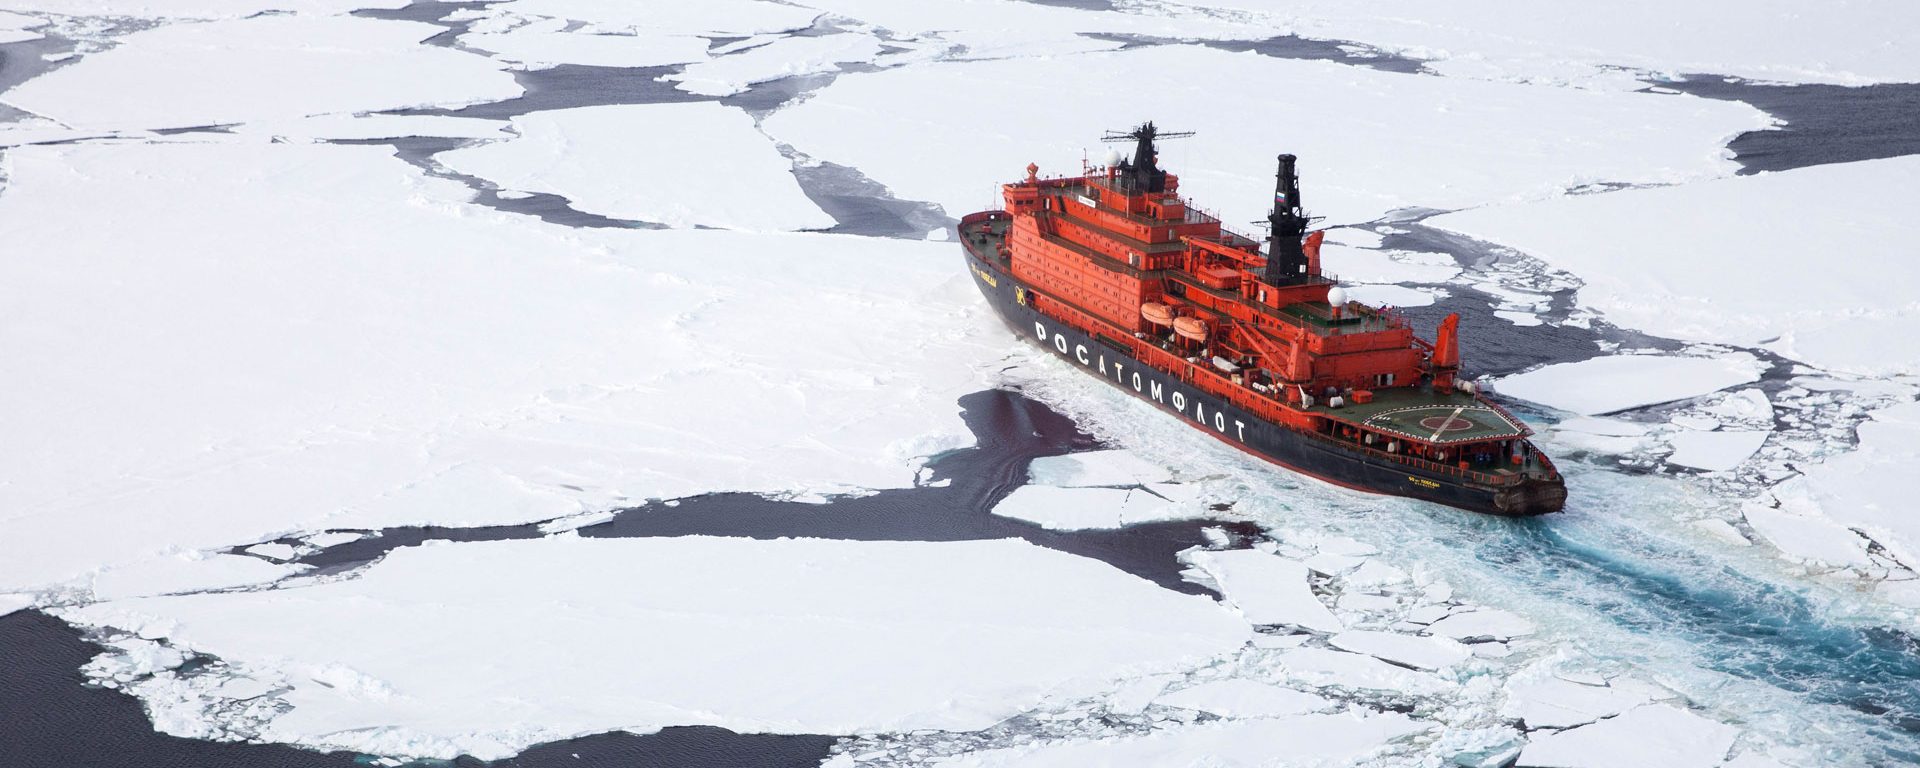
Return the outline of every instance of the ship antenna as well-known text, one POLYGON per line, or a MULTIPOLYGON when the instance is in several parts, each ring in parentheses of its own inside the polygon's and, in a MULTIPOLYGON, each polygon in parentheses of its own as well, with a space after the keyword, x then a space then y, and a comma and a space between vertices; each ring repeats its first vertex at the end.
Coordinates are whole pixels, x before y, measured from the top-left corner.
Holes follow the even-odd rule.
POLYGON ((1128 132, 1110 131, 1102 137, 1102 142, 1135 142, 1136 146, 1132 163, 1122 162, 1118 168, 1121 172, 1119 177, 1126 191, 1131 193, 1164 191, 1166 173, 1157 166, 1157 149, 1155 143, 1156 139, 1173 139, 1194 136, 1192 131, 1172 132, 1160 132, 1152 122, 1148 121, 1128 132))

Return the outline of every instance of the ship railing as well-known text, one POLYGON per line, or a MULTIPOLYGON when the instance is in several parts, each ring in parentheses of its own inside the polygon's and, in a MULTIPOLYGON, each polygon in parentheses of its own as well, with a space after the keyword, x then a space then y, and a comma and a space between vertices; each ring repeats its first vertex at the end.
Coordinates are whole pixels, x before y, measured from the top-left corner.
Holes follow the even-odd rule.
MULTIPOLYGON (((1496 474, 1386 451, 1361 444, 1336 440, 1318 432, 1289 424, 1270 415, 1277 403, 1245 386, 1233 384, 1228 376, 1211 367, 1192 362, 1151 342, 1128 335, 1113 339, 1129 349, 1135 357, 1155 369, 1173 376, 1182 382, 1224 399, 1238 407, 1266 418, 1270 423, 1308 438, 1332 442, 1404 465, 1443 475, 1465 478, 1489 485, 1502 486, 1523 483, 1530 473, 1496 474), (1195 375, 1202 369, 1214 375, 1205 377, 1195 375)), ((1068 322, 1083 331, 1094 333, 1105 323, 1074 307, 1049 299, 1044 300, 1077 320, 1068 322)), ((1534 452, 1531 459, 1544 465, 1548 480, 1559 476, 1544 454, 1534 452)))

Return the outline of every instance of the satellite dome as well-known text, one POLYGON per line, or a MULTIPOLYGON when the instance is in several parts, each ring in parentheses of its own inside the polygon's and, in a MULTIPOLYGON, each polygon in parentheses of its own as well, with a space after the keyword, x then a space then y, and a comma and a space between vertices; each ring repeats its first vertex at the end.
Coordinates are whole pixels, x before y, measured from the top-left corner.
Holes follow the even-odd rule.
POLYGON ((1336 285, 1331 289, 1327 295, 1327 300, 1328 304, 1335 308, 1341 308, 1345 306, 1348 301, 1348 297, 1344 288, 1336 285))
POLYGON ((1118 149, 1109 149, 1105 159, 1105 163, 1107 167, 1115 167, 1119 165, 1123 157, 1118 149))

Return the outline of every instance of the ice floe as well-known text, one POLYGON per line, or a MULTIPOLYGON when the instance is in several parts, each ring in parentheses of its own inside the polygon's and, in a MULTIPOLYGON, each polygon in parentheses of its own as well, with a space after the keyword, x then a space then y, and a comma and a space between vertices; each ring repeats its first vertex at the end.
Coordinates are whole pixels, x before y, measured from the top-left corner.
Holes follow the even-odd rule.
POLYGON ((1813 167, 1661 188, 1628 190, 1453 213, 1429 219, 1428 224, 1509 246, 1579 275, 1584 284, 1577 298, 1616 324, 1674 338, 1751 346, 1765 344, 1782 355, 1828 369, 1873 374, 1920 372, 1920 274, 1911 268, 1908 244, 1920 237, 1920 220, 1910 214, 1920 204, 1919 157, 1912 156, 1813 167), (1629 243, 1618 236, 1635 232, 1629 243))
POLYGON ((1438 670, 1465 660, 1471 656, 1468 646, 1449 638, 1412 635, 1400 633, 1365 630, 1353 630, 1334 635, 1329 640, 1330 645, 1342 650, 1370 655, 1393 663, 1424 670, 1438 670))
POLYGON ((1554 364, 1498 380, 1497 387, 1500 393, 1581 415, 1597 415, 1689 398, 1758 380, 1763 367, 1753 356, 1743 353, 1730 353, 1715 357, 1688 357, 1653 354, 1628 354, 1603 356, 1577 362, 1554 364))
POLYGON ((266 15, 250 18, 161 26, 125 36, 113 49, 95 53, 0 94, 0 101, 79 129, 151 129, 201 126, 261 119, 427 106, 455 106, 516 97, 523 90, 499 64, 482 56, 419 42, 445 30, 433 25, 342 16, 266 15))
POLYGON ((356 9, 398 8, 407 5, 410 0, 9 0, 10 9, 71 16, 97 16, 166 19, 230 19, 282 12, 313 14, 343 13, 356 9))
POLYGON ((1451 684, 1431 674, 1388 663, 1370 655, 1319 648, 1304 647, 1280 652, 1279 661, 1288 680, 1316 687, 1330 687, 1355 691, 1376 691, 1420 695, 1438 694, 1451 689, 1451 684))
POLYGON ((1345 627, 1313 593, 1308 583, 1307 567, 1296 561, 1258 550, 1230 550, 1226 551, 1195 551, 1187 554, 1189 561, 1207 573, 1219 586, 1228 604, 1256 625, 1290 625, 1323 632, 1339 632, 1345 627))
POLYGON ((1533 634, 1535 630, 1532 622, 1511 612, 1490 608, 1456 611, 1428 626, 1431 633, 1461 640, 1489 639, 1502 640, 1533 634))
POLYGON ((0 44, 23 42, 41 39, 44 35, 33 30, 46 26, 49 22, 42 18, 0 10, 0 44))
POLYGON ((1684 429, 1670 438, 1674 451, 1667 459, 1668 463, 1710 471, 1725 471, 1737 467, 1760 449, 1770 432, 1754 430, 1735 430, 1703 431, 1695 429, 1684 429))
POLYGON ((793 36, 741 52, 688 65, 676 73, 662 76, 661 80, 675 83, 677 88, 693 93, 712 96, 726 96, 744 91, 753 84, 782 78, 836 71, 841 63, 868 62, 881 53, 880 40, 869 35, 857 33, 842 33, 819 36, 793 36))
POLYGON ((1230 678, 1205 682, 1157 697, 1153 704, 1202 711, 1229 718, 1272 717, 1303 714, 1330 709, 1335 704, 1321 696, 1279 687, 1245 678, 1230 678))
POLYGON ((1149 461, 1130 451, 1110 449, 1036 458, 1028 466, 1029 481, 1036 484, 1065 487, 1126 486, 1163 483, 1173 479, 1170 471, 1161 464, 1149 461))
POLYGON ((1522 720, 1527 728, 1564 728, 1587 724, 1648 703, 1652 700, 1646 691, 1628 687, 1620 687, 1571 681, 1547 674, 1523 674, 1507 685, 1505 702, 1500 709, 1500 715, 1522 720))
POLYGON ((696 231, 568 230, 471 205, 464 185, 426 176, 380 147, 258 143, 44 146, 8 150, 0 238, 27 257, 0 260, 0 300, 19 321, 0 325, 0 353, 16 368, 0 381, 0 423, 9 436, 0 485, 0 587, 34 587, 169 551, 206 551, 306 530, 415 524, 501 524, 720 490, 807 495, 913 485, 922 458, 971 442, 955 400, 983 385, 974 365, 1005 343, 996 325, 963 319, 978 311, 973 285, 953 269, 951 245, 852 237, 696 231))
POLYGON ((809 27, 821 15, 819 11, 792 4, 759 0, 706 0, 677 3, 638 3, 627 0, 514 0, 488 6, 490 11, 505 11, 521 16, 540 16, 587 23, 606 31, 656 32, 683 35, 739 36, 790 31, 809 27))
POLYGON ((1920 515, 1916 515, 1911 482, 1915 468, 1920 466, 1920 403, 1909 402, 1875 411, 1858 428, 1859 445, 1856 451, 1833 457, 1818 466, 1807 467, 1804 480, 1792 480, 1773 491, 1784 502, 1798 505, 1801 511, 1822 514, 1838 527, 1863 531, 1909 569, 1920 570, 1920 515))
POLYGON ((1219 722, 1159 730, 1140 736, 1101 740, 1083 740, 985 751, 957 757, 938 763, 949 768, 1080 768, 1090 765, 1246 768, 1280 765, 1349 765, 1404 737, 1432 727, 1396 713, 1380 714, 1325 714, 1219 722))
POLYGON ((1739 729, 1670 705, 1648 704, 1595 723, 1536 737, 1525 747, 1516 765, 1527 768, 1710 768, 1723 762, 1732 746, 1739 729))
POLYGON ((506 121, 438 115, 406 115, 373 114, 369 115, 325 115, 298 119, 254 121, 233 127, 231 131, 244 135, 260 135, 283 139, 314 141, 387 139, 409 137, 429 137, 495 139, 508 138, 506 121))
POLYGON ((1168 142, 1161 148, 1163 163, 1181 176, 1181 191, 1235 223, 1264 217, 1271 192, 1273 154, 1284 150, 1301 156, 1307 208, 1332 224, 1371 221, 1394 209, 1412 206, 1455 209, 1506 199, 1550 195, 1586 180, 1665 184, 1731 174, 1736 167, 1718 153, 1727 136, 1767 125, 1766 116, 1744 105, 1656 95, 1598 93, 1382 72, 1327 62, 1292 60, 1177 45, 1029 60, 930 64, 842 76, 803 102, 778 111, 762 123, 771 135, 818 159, 857 167, 901 198, 936 202, 952 215, 998 206, 998 184, 1018 178, 1028 162, 1038 162, 1043 175, 1078 173, 1083 150, 1097 147, 1101 131, 1139 122, 1140 105, 1111 97, 1112 82, 1155 95, 1155 114, 1212 114, 1218 110, 1218 93, 1192 85, 1194 71, 1222 81, 1285 83, 1284 97, 1242 93, 1233 120, 1209 122, 1195 138, 1168 142), (1006 116, 981 106, 1006 103, 1046 104, 1049 108, 1022 113, 1019 132, 1006 131, 1006 116), (1415 137, 1402 130, 1411 120, 1423 126, 1415 137), (1287 125, 1285 136, 1275 137, 1273 125, 1287 125))
POLYGON ((1906 43, 1920 34, 1920 9, 1894 0, 1845 3, 1815 15, 1791 0, 1715 0, 1677 4, 1640 0, 1600 5, 1569 0, 1550 0, 1517 5, 1497 0, 1475 0, 1437 5, 1416 0, 1389 0, 1357 6, 1332 0, 1187 0, 1191 6, 1263 12, 1286 21, 1303 37, 1357 41, 1432 62, 1429 66, 1442 73, 1603 88, 1637 88, 1645 81, 1691 73, 1716 73, 1770 81, 1817 82, 1849 85, 1920 81, 1920 56, 1906 43), (1618 71, 1623 68, 1646 73, 1634 76, 1618 71))
MULTIPOLYGON (((261 558, 227 554, 188 554, 166 555, 106 570, 92 577, 91 592, 96 601, 211 590, 264 584, 301 572, 304 568, 273 563, 261 558)), ((282 547, 286 550, 282 559, 293 554, 292 547, 285 545, 259 545, 282 547)))
POLYGON ((1205 513, 1205 508, 1196 501, 1189 485, 1154 484, 1141 488, 1068 488, 1039 485, 1026 485, 1018 488, 993 507, 992 514, 1035 523, 1052 530, 1113 529, 1141 523, 1194 517, 1205 513))
POLYGON ((512 119, 518 138, 440 153, 435 159, 456 171, 484 178, 505 189, 556 194, 567 198, 575 209, 621 219, 661 223, 677 227, 709 227, 766 230, 825 229, 835 222, 807 197, 792 174, 792 164, 754 127, 753 120, 742 111, 711 103, 596 106, 537 112, 512 119), (722 184, 714 161, 724 156, 726 163, 722 184))
POLYGON ((498 31, 472 32, 459 36, 461 46, 491 52, 497 58, 534 69, 566 64, 607 67, 640 68, 703 61, 709 57, 709 40, 698 36, 651 33, 603 33, 566 29, 569 25, 566 19, 547 19, 498 31))
POLYGON ((1122 677, 1183 669, 1246 644, 1248 625, 1205 598, 1174 593, 1096 562, 1011 540, 939 543, 693 538, 589 539, 568 537, 399 549, 357 577, 291 589, 114 601, 66 612, 69 619, 161 636, 171 646, 213 655, 251 676, 281 678, 290 689, 277 697, 293 707, 255 726, 265 739, 406 756, 500 758, 532 743, 606 730, 704 724, 745 732, 822 733, 984 728, 1049 696, 1098 692, 1122 677))

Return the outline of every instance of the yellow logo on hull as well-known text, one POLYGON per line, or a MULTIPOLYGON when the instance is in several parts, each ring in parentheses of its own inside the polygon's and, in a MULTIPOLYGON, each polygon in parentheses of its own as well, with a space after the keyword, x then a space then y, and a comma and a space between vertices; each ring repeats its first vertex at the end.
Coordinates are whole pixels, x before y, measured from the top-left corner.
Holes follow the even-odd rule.
POLYGON ((990 286, 997 288, 998 286, 996 278, 985 270, 975 265, 969 265, 974 273, 984 282, 990 286))
POLYGON ((1414 484, 1431 489, 1437 489, 1441 487, 1440 483, 1423 478, 1408 476, 1408 481, 1414 484))

